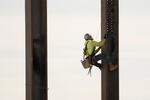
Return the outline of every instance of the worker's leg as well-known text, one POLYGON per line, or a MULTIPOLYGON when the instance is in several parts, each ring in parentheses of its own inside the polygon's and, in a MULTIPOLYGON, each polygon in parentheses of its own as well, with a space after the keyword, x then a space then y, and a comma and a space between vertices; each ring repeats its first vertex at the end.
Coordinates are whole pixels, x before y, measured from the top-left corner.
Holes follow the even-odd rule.
POLYGON ((92 64, 101 69, 102 68, 102 64, 100 63, 98 63, 98 61, 103 59, 104 57, 105 59, 105 54, 101 54, 103 53, 99 54, 95 56, 92 57, 92 64))
POLYGON ((102 68, 102 64, 101 64, 97 62, 93 62, 93 66, 94 65, 99 68, 101 69, 102 68))
POLYGON ((101 54, 96 55, 93 57, 96 62, 103 59, 106 59, 106 55, 103 53, 99 53, 101 54))
POLYGON ((101 59, 105 59, 105 62, 102 64, 108 64, 109 66, 109 70, 112 71, 116 69, 117 69, 118 65, 114 64, 113 64, 112 60, 113 62, 114 58, 112 58, 112 55, 104 54, 103 58, 101 59))

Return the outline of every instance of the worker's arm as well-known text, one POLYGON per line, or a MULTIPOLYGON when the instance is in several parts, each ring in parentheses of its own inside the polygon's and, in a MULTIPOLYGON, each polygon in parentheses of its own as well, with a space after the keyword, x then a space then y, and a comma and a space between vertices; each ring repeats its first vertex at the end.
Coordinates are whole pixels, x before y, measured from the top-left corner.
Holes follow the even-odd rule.
MULTIPOLYGON (((99 42, 95 41, 89 41, 87 45, 87 55, 92 55, 95 50, 96 45, 97 47, 102 47, 105 43, 106 39, 103 39, 103 40, 99 42)), ((101 48, 99 48, 99 49, 100 49, 101 48)), ((99 50, 98 49, 98 51, 99 51, 99 50)))
POLYGON ((93 45, 99 47, 101 47, 105 44, 106 40, 107 39, 102 39, 104 40, 99 41, 101 42, 93 41, 93 45))

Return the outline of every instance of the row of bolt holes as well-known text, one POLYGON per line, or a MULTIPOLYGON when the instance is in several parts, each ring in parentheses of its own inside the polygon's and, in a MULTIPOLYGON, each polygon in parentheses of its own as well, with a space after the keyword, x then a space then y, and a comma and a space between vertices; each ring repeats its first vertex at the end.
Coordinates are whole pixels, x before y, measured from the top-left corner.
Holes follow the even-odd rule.
POLYGON ((106 29, 108 33, 109 31, 113 32, 113 17, 112 19, 113 16, 111 12, 112 11, 111 8, 112 10, 113 1, 111 0, 107 0, 107 9, 108 13, 107 11, 107 17, 108 15, 106 25, 107 29, 106 29))

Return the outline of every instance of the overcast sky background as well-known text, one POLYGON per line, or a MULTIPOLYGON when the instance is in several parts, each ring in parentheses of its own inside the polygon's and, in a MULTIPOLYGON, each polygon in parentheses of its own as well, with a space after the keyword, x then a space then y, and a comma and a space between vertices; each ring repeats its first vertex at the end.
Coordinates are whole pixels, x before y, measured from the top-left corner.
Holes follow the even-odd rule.
MULTIPOLYGON (((92 73, 92 78, 87 74, 87 70, 83 69, 80 63, 80 59, 82 58, 82 52, 84 40, 83 39, 84 33, 88 32, 92 34, 96 40, 100 40, 100 1, 98 0, 48 0, 48 73, 48 84, 49 90, 48 92, 49 100, 92 100, 100 100, 101 96, 101 72, 97 68, 93 68, 92 73)), ((149 28, 150 24, 150 5, 149 7, 150 1, 148 0, 120 0, 120 100, 150 100, 150 77, 150 61, 149 63, 150 55, 150 44, 149 46, 150 40, 150 32, 149 28)), ((0 100, 25 100, 25 27, 24 0, 0 0, 0 64, 0 100)))

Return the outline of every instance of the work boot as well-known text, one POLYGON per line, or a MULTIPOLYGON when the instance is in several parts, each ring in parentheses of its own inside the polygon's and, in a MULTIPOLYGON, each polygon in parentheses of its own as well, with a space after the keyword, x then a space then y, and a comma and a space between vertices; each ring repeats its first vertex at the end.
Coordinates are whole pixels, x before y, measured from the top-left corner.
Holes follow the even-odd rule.
POLYGON ((109 63, 109 70, 112 71, 116 70, 118 67, 118 65, 115 65, 111 63, 109 63))

